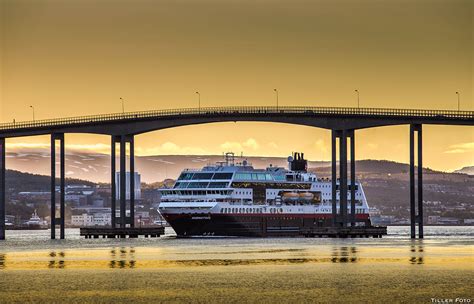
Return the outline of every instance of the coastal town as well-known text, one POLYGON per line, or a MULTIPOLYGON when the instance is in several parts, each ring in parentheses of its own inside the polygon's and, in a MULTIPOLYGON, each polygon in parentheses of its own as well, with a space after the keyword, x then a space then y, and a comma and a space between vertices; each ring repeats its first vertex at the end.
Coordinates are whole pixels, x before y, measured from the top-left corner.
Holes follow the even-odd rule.
MULTIPOLYGON (((15 175, 19 175, 27 183, 13 183, 7 193, 7 208, 6 223, 7 229, 45 229, 49 228, 50 213, 49 208, 51 196, 48 186, 49 181, 47 177, 14 171, 8 171, 15 175)), ((65 223, 67 227, 80 227, 111 226, 111 191, 110 184, 93 182, 81 180, 69 180, 66 184, 65 200, 66 204, 65 215, 65 223)), ((424 218, 426 225, 474 225, 474 208, 468 201, 473 198, 466 192, 461 192, 456 184, 452 182, 441 184, 433 182, 426 184, 425 194, 427 198, 423 203, 426 209, 424 218)), ((367 174, 363 183, 369 202, 371 219, 375 225, 409 225, 409 205, 394 201, 390 196, 390 190, 397 191, 397 181, 386 177, 379 177, 383 174, 367 174)), ((161 200, 159 189, 165 187, 171 187, 175 180, 169 179, 162 182, 148 184, 141 181, 141 173, 135 173, 135 187, 134 191, 136 203, 135 220, 135 227, 144 227, 167 224, 157 209, 161 200)), ((468 187, 472 187, 473 181, 471 175, 464 175, 468 187)), ((130 189, 126 188, 126 200, 130 195, 130 189)), ((455 178, 459 178, 459 174, 455 174, 455 178)), ((117 174, 116 181, 120 178, 117 174)), ((130 178, 128 173, 126 179, 130 178)))

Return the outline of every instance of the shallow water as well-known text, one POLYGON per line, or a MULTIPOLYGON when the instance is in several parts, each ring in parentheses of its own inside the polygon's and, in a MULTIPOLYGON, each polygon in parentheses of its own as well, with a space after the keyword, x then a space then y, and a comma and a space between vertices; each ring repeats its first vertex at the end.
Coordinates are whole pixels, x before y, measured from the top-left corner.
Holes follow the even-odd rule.
POLYGON ((389 227, 387 236, 381 239, 260 238, 204 238, 176 239, 170 228, 162 238, 114 239, 80 239, 78 229, 67 229, 66 240, 49 240, 49 231, 7 231, 7 240, 0 243, 0 302, 120 302, 245 302, 292 302, 406 302, 431 303, 432 299, 474 299, 474 227, 425 227, 425 240, 409 240, 409 227, 389 227))

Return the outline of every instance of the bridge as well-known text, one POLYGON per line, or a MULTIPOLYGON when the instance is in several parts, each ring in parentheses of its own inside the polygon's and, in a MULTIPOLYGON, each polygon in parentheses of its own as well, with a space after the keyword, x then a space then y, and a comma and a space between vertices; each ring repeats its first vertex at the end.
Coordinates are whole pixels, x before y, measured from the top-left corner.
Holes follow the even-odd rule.
MULTIPOLYGON (((317 127, 331 130, 332 164, 332 196, 333 226, 340 227, 355 226, 355 130, 375 127, 399 125, 409 125, 410 143, 410 206, 411 238, 416 238, 416 224, 418 224, 418 236, 423 239, 423 214, 422 133, 422 124, 474 126, 474 111, 367 108, 315 107, 209 107, 132 112, 7 123, 0 124, 0 239, 5 239, 5 156, 6 152, 5 139, 24 136, 51 135, 51 227, 60 226, 60 238, 64 239, 65 167, 65 154, 64 133, 81 133, 111 135, 111 151, 112 227, 134 227, 134 191, 130 191, 129 207, 130 215, 126 217, 126 146, 129 145, 130 157, 129 171, 132 177, 134 173, 134 136, 140 134, 152 131, 182 126, 218 122, 256 121, 285 123, 317 127), (56 147, 59 143, 59 217, 57 217, 56 176, 56 147), (336 182, 340 178, 340 210, 338 215, 336 205, 337 190, 336 182), (116 150, 119 145, 119 185, 116 185, 116 150), (116 217, 116 207, 117 203, 116 190, 118 186, 119 191, 120 216, 116 217), (417 186, 415 186, 415 145, 418 151, 417 164, 417 186), (337 145, 339 145, 339 177, 337 172, 337 145), (348 192, 350 190, 350 214, 348 214, 348 192), (350 168, 348 168, 348 149, 350 153, 350 168), (348 188, 348 170, 350 174, 350 188, 348 188)), ((129 178, 130 189, 134 189, 134 178, 129 178)), ((51 238, 56 239, 55 229, 51 229, 51 238)))

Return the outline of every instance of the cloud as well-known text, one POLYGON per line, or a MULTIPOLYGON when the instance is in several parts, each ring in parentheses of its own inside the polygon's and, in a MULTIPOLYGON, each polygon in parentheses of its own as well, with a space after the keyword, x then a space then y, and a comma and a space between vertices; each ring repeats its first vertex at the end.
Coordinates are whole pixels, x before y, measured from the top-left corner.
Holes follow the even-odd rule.
MULTIPOLYGON (((82 151, 83 152, 94 152, 101 153, 110 154, 110 145, 100 143, 94 144, 66 144, 66 150, 70 150, 78 152, 82 151)), ((49 151, 50 147, 50 143, 7 143, 7 149, 15 151, 19 151, 27 149, 30 151, 42 151, 46 150, 49 151)))
POLYGON ((456 144, 449 146, 449 150, 448 150, 443 153, 454 154, 467 153, 471 152, 474 153, 474 142, 470 142, 466 143, 456 144))
POLYGON ((226 142, 222 144, 221 143, 220 147, 222 150, 227 151, 242 151, 243 149, 243 145, 237 142, 226 142))
POLYGON ((48 143, 7 143, 6 145, 7 149, 16 150, 28 149, 35 150, 41 150, 50 149, 50 144, 48 143))
POLYGON ((273 149, 278 149, 279 147, 275 142, 271 142, 267 144, 269 145, 268 146, 273 149))
POLYGON ((259 143, 254 139, 253 138, 249 138, 244 142, 243 143, 237 142, 226 142, 220 145, 220 148, 225 151, 235 151, 233 152, 245 151, 249 149, 255 151, 257 151, 260 147, 259 143))
POLYGON ((207 155, 212 154, 212 153, 204 149, 196 147, 191 147, 185 146, 183 147, 176 144, 168 141, 158 146, 150 148, 135 147, 135 154, 140 156, 159 155, 207 155))
MULTIPOLYGON (((202 148, 185 146, 180 146, 172 142, 166 142, 162 144, 151 148, 135 147, 135 153, 137 156, 160 155, 184 155, 188 154, 199 155, 204 155, 215 154, 202 148)), ((82 152, 106 154, 110 154, 110 145, 101 143, 95 144, 66 144, 66 153, 75 152, 82 152)), ((48 152, 48 156, 49 158, 50 143, 11 143, 7 145, 7 149, 16 152, 20 151, 37 152, 48 152)), ((247 145, 251 145, 256 144, 251 141, 247 141, 247 145)), ((87 160, 86 158, 82 158, 83 160, 87 160)))
POLYGON ((326 145, 325 141, 321 139, 318 139, 314 144, 314 146, 316 149, 317 150, 324 153, 328 153, 329 152, 329 148, 328 145, 326 145))
POLYGON ((252 150, 257 150, 260 146, 255 139, 251 138, 247 139, 243 144, 243 146, 249 148, 254 149, 252 150))

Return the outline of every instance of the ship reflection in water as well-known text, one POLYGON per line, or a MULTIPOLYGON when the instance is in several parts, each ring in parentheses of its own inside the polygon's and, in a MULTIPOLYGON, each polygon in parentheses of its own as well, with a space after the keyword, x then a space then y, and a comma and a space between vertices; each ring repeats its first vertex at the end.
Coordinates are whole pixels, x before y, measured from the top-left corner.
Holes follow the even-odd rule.
POLYGON ((0 253, 0 270, 4 269, 5 267, 6 254, 0 253))
POLYGON ((414 244, 410 246, 410 250, 411 254, 410 260, 409 260, 411 264, 424 264, 424 247, 422 243, 418 243, 420 244, 414 244))
POLYGON ((135 268, 136 264, 135 258, 134 253, 135 255, 135 250, 132 246, 131 248, 122 247, 120 248, 114 248, 110 251, 110 255, 111 259, 109 264, 109 268, 114 269, 114 268, 118 268, 122 269, 127 268, 131 269, 135 268))
POLYGON ((357 261, 357 248, 355 247, 347 247, 343 246, 345 247, 335 247, 333 250, 332 259, 330 260, 334 263, 348 263, 348 262, 352 263, 356 263, 357 261))
POLYGON ((48 265, 48 268, 52 269, 56 268, 59 269, 64 269, 66 265, 65 264, 65 254, 63 251, 55 252, 57 251, 52 251, 49 253, 49 257, 51 258, 48 265))

